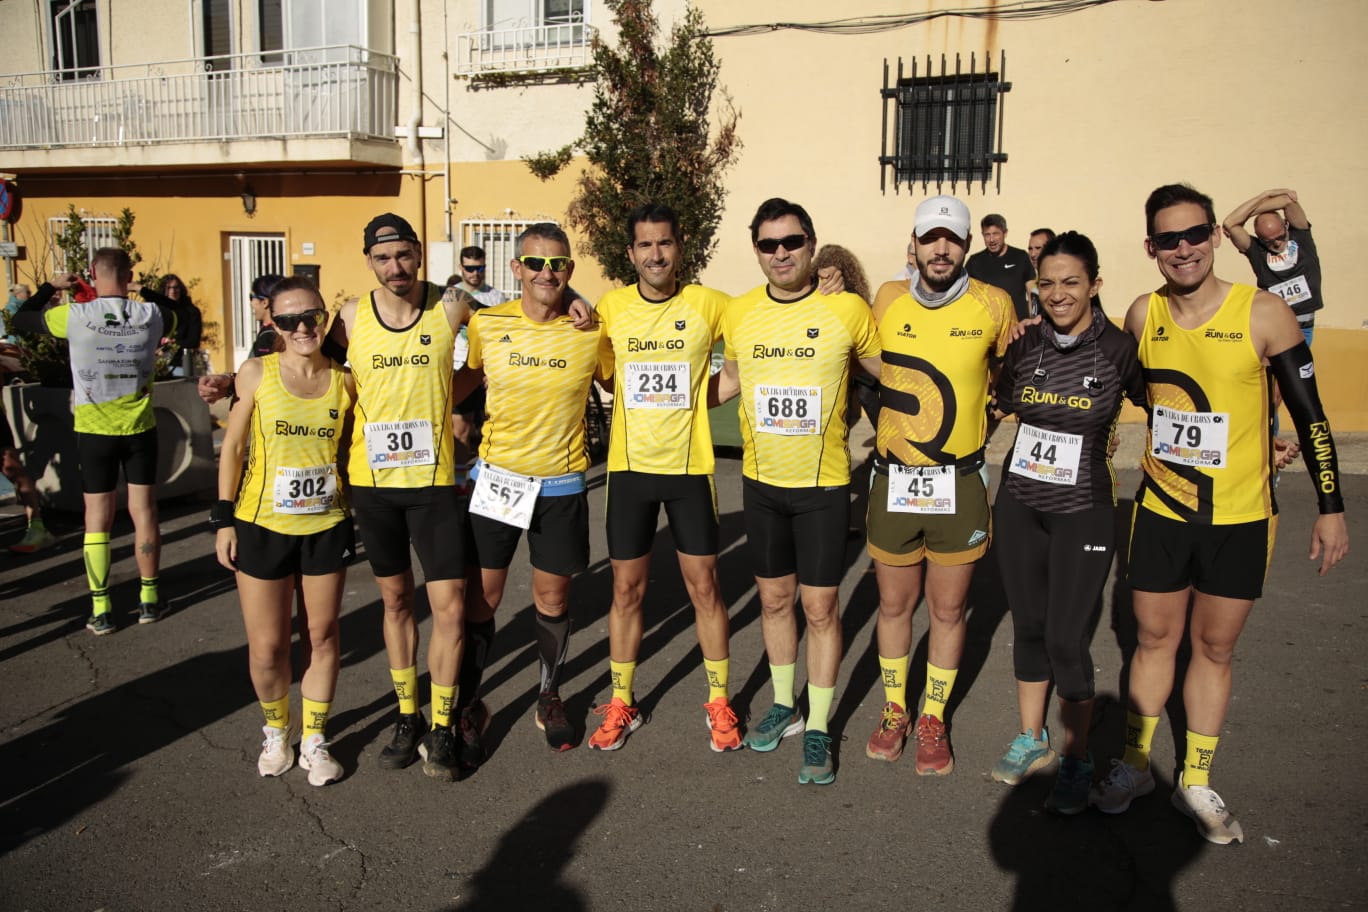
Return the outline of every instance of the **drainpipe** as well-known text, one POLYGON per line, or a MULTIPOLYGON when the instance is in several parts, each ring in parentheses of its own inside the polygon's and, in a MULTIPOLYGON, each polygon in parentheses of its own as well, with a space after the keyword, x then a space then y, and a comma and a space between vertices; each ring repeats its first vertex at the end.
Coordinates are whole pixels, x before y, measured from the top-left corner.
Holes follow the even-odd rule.
MULTIPOLYGON (((408 153, 411 161, 416 162, 419 170, 426 171, 419 130, 423 117, 423 57, 420 0, 410 0, 409 5, 410 20, 409 29, 411 41, 412 97, 413 108, 409 120, 408 153)), ((418 232, 424 240, 427 234, 426 199, 426 177, 420 177, 419 213, 418 232)))

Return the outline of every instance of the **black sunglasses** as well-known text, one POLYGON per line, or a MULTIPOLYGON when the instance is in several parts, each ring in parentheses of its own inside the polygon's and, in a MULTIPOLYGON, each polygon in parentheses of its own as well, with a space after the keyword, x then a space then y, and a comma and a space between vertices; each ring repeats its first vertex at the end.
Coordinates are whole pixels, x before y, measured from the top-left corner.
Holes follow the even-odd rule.
POLYGON ((518 261, 527 269, 534 273, 539 273, 549 264, 551 271, 557 273, 566 271, 571 261, 571 257, 565 256, 558 256, 544 257, 527 255, 517 257, 518 261))
POLYGON ((315 328, 320 327, 327 322, 328 316, 326 310, 314 309, 299 313, 275 314, 271 316, 272 323, 279 329, 286 332, 293 332, 302 325, 307 325, 315 328))
POLYGON ((1190 227, 1181 231, 1162 232, 1151 236, 1151 241, 1157 249, 1166 250, 1173 250, 1178 248, 1181 242, 1186 241, 1189 245, 1194 246, 1207 242, 1212 236, 1215 226, 1211 224, 1203 224, 1190 227))
POLYGON ((471 264, 462 263, 460 268, 464 271, 475 272, 485 272, 487 268, 486 264, 471 265, 471 264))
POLYGON ((756 240, 755 245, 758 250, 768 255, 776 253, 781 246, 787 251, 795 251, 806 245, 808 239, 806 234, 799 233, 780 238, 767 238, 756 240))

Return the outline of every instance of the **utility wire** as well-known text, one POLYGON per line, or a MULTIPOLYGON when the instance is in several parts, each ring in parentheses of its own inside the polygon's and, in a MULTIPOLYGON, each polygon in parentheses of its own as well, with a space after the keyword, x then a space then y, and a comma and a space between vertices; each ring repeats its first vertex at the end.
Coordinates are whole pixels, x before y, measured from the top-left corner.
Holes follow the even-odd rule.
POLYGON ((750 36, 785 30, 842 35, 865 35, 908 27, 941 18, 954 17, 983 20, 1022 21, 1051 18, 1070 14, 1111 3, 1117 0, 1026 0, 1005 6, 978 6, 911 14, 887 14, 810 23, 783 22, 731 26, 704 30, 702 36, 717 37, 750 36))

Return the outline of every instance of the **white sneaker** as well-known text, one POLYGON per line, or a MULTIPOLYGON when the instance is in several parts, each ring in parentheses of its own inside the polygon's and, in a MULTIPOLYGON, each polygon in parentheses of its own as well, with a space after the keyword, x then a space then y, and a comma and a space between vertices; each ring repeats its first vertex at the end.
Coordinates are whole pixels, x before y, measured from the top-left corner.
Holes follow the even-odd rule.
POLYGON ((279 776, 290 769, 294 761, 294 753, 291 745, 297 732, 293 722, 286 730, 264 725, 262 731, 265 739, 262 743, 262 750, 258 759, 258 771, 262 777, 279 776))
POLYGON ((1150 769, 1138 770, 1118 758, 1111 760, 1111 770, 1105 780, 1094 785, 1089 795, 1089 803, 1105 814, 1120 814, 1128 810, 1133 799, 1150 794, 1155 789, 1155 782, 1150 769))
POLYGON ((1181 773, 1172 798, 1172 805, 1195 822, 1202 836, 1209 842, 1220 845, 1243 841, 1242 827, 1229 813, 1219 795, 1212 788, 1200 786, 1185 787, 1181 773))
POLYGON ((329 754, 328 745, 322 734, 313 734, 300 744, 299 766, 309 772, 308 780, 311 785, 318 787, 340 779, 343 774, 343 767, 329 754))

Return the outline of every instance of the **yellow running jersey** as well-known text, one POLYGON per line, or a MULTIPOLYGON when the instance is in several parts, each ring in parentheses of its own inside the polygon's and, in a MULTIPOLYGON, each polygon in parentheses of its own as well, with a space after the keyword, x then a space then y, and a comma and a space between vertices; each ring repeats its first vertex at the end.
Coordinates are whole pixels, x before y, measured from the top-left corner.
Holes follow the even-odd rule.
POLYGON ((721 337, 721 320, 729 296, 697 285, 685 285, 667 301, 647 300, 636 285, 609 292, 595 307, 612 344, 615 362, 614 400, 607 470, 663 474, 713 474, 714 455, 706 400, 713 344, 721 337))
POLYGON ((877 293, 874 308, 883 345, 880 416, 875 443, 879 456, 890 463, 911 466, 953 465, 984 447, 987 424, 986 407, 991 360, 1005 355, 1015 317, 1011 296, 996 287, 971 279, 963 296, 940 308, 925 307, 912 297, 907 282, 886 282, 877 293))
POLYGON ((485 371, 488 417, 484 426, 480 454, 481 460, 498 468, 523 475, 545 477, 585 471, 588 466, 584 421, 590 385, 596 374, 605 379, 612 371, 612 351, 601 321, 596 318, 592 329, 577 330, 567 315, 545 323, 534 322, 523 313, 521 298, 477 311, 470 321, 468 367, 485 371))
POLYGON ((876 358, 880 352, 879 336, 868 305, 855 294, 822 295, 814 292, 794 301, 778 302, 769 296, 768 287, 763 285, 731 301, 722 317, 726 359, 737 361, 740 383, 739 413, 743 448, 743 475, 776 487, 790 488, 844 485, 851 480, 846 417, 851 358, 876 358))
POLYGON ((384 325, 375 309, 374 292, 357 306, 347 354, 357 389, 357 405, 349 459, 349 482, 355 486, 394 488, 416 488, 454 484, 454 444, 450 422, 454 337, 442 300, 443 289, 425 282, 426 297, 419 317, 410 326, 395 328, 384 325))
POLYGON ((285 535, 307 535, 327 530, 348 518, 336 464, 344 426, 352 402, 344 381, 345 370, 333 363, 327 393, 316 399, 300 399, 287 391, 282 381, 278 353, 261 357, 262 378, 254 399, 247 458, 234 513, 235 517, 285 535))
POLYGON ((1212 319, 1191 331, 1175 324, 1165 291, 1151 293, 1139 351, 1151 407, 1147 445, 1142 461, 1144 474, 1137 497, 1138 504, 1172 520, 1218 525, 1252 522, 1271 517, 1275 511, 1271 492, 1270 379, 1251 339, 1251 310, 1256 288, 1235 283, 1212 319))

